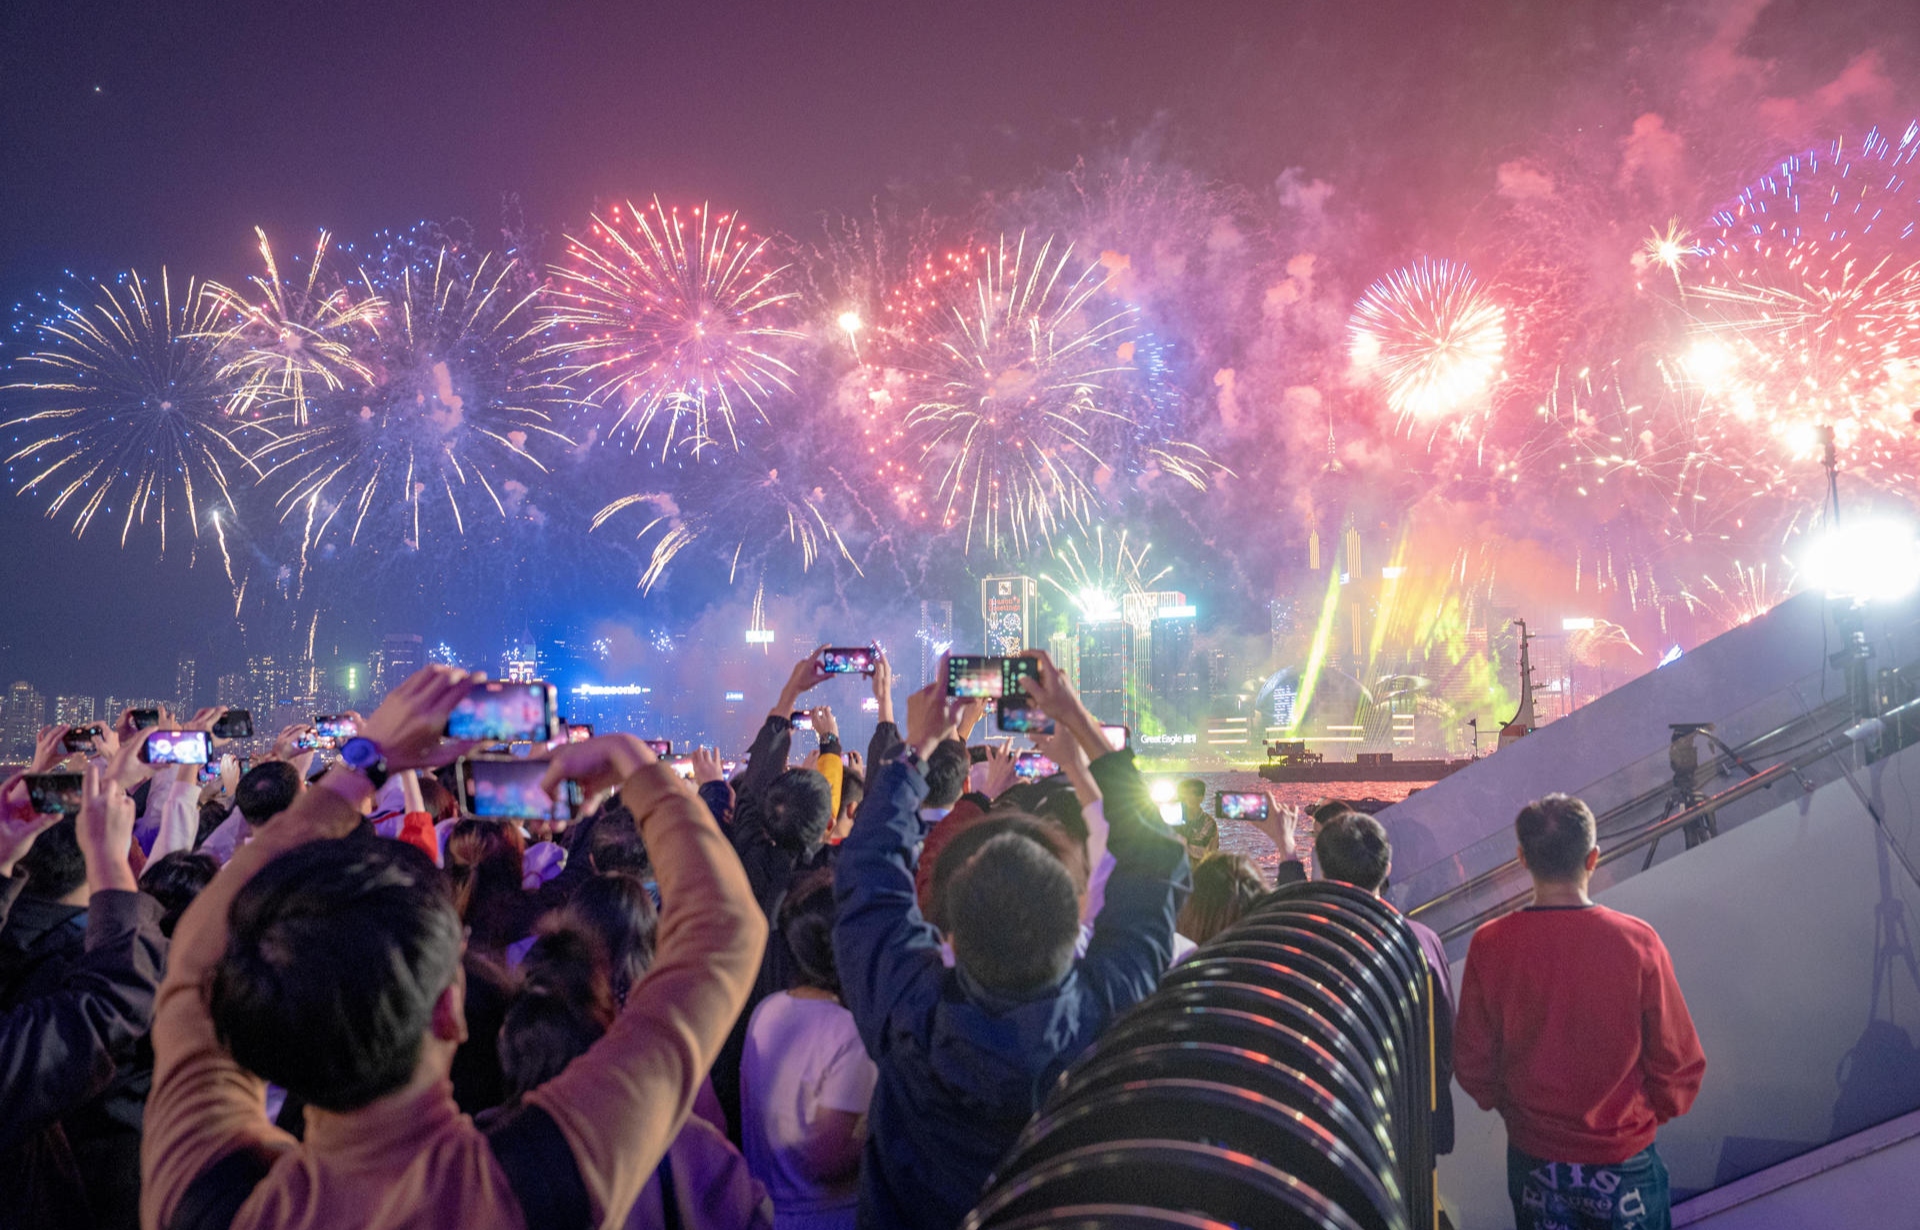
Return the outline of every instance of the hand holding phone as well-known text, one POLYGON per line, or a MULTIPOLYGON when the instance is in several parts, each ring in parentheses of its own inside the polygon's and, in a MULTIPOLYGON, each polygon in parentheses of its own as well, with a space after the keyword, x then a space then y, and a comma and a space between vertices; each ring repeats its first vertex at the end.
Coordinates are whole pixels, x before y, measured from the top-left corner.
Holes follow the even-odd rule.
POLYGON ((827 647, 820 650, 818 656, 819 665, 822 672, 829 675, 855 674, 869 676, 874 674, 877 666, 878 650, 872 647, 862 648, 827 647))
POLYGON ((35 814, 45 816, 77 816, 82 807, 84 778, 82 773, 40 773, 24 775, 22 779, 26 787, 30 807, 35 814))
POLYGON ((98 742, 103 733, 103 725, 97 724, 70 727, 63 736, 62 745, 65 753, 72 754, 92 755, 96 753, 98 742))
POLYGON ((1027 681, 1038 679, 1038 660, 1032 657, 1021 656, 1002 659, 1003 677, 997 722, 1000 730, 1004 732, 1050 735, 1056 732, 1056 723, 1034 704, 1026 689, 1027 681))
POLYGON ((210 732, 215 739, 224 741, 251 738, 254 730, 250 711, 245 709, 227 709, 213 721, 210 732))
POLYGON ((142 762, 157 765, 205 765, 211 757, 212 744, 210 732, 194 730, 154 730, 149 732, 140 745, 139 758, 142 762))
POLYGON ((578 782, 559 781, 551 793, 542 782, 549 766, 546 761, 518 758, 487 758, 469 757, 458 760, 456 773, 464 812, 477 818, 527 820, 572 820, 582 806, 582 794, 578 782))
POLYGON ((1003 694, 1005 658, 976 655, 950 655, 947 660, 946 693, 949 697, 966 699, 997 698, 1003 694))
POLYGON ((1264 792, 1236 792, 1218 791, 1216 795, 1216 813, 1220 818, 1246 821, 1258 824, 1268 820, 1271 813, 1270 797, 1264 792))
POLYGON ((553 740, 557 713, 557 692, 552 684, 544 681, 518 682, 493 680, 472 683, 464 695, 453 707, 447 719, 445 733, 448 738, 466 741, 549 743, 553 740))
POLYGON ((1052 776, 1061 772, 1059 765, 1040 751, 1024 750, 1016 754, 1015 763, 1015 775, 1024 780, 1032 781, 1052 776))

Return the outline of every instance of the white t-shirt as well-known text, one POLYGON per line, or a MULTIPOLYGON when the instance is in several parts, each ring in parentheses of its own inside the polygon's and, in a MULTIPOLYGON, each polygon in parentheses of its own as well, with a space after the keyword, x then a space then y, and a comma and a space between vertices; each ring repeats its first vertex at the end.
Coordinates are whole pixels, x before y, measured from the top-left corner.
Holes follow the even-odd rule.
POLYGON ((751 1173, 764 1184, 775 1205, 777 1226, 853 1226, 857 1207, 857 1176, 850 1175, 844 1183, 822 1187, 814 1182, 793 1154, 825 1109, 865 1115, 877 1078, 877 1068, 864 1051, 851 1013, 836 1001, 795 997, 782 991, 766 998, 750 1018, 741 1065, 742 1099, 741 1123, 744 1151, 751 1173))

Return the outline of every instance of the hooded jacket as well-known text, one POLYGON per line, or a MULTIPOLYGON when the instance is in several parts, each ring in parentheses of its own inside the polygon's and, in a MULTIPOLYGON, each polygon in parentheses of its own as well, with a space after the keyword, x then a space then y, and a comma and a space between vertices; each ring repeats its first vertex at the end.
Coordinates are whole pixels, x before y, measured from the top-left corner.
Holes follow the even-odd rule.
POLYGON ((915 899, 913 857, 921 833, 917 810, 927 791, 923 775, 908 763, 896 762, 877 769, 835 866, 835 891, 839 912, 833 939, 843 998, 879 1071, 861 1176, 860 1225, 871 1230, 905 1227, 952 1230, 971 1209, 986 1181, 1059 1073, 1092 1043, 1113 1018, 1153 991, 1172 956, 1175 914, 1191 888, 1185 848, 1161 822, 1128 751, 1106 754, 1092 764, 1110 822, 1114 867, 1089 948, 1058 985, 1023 1001, 996 995, 941 961, 939 933, 923 918, 915 899))

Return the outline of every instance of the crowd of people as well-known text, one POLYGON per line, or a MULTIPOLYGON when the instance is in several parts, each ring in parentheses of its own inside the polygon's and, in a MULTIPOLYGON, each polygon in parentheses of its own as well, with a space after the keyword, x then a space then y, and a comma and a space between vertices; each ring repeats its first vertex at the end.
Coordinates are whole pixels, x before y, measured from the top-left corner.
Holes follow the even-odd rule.
MULTIPOLYGON (((547 791, 576 782, 587 802, 574 818, 463 816, 448 768, 474 746, 447 738, 448 715, 476 677, 432 665, 392 691, 330 762, 294 727, 259 764, 202 783, 193 767, 146 764, 130 714, 74 751, 68 728, 48 729, 28 773, 80 772, 78 805, 52 811, 17 773, 0 794, 0 1227, 616 1226, 804 1230, 957 1226, 1060 1073, 1176 963, 1307 871, 1294 819, 1278 808, 1258 824, 1282 857, 1273 883, 1246 856, 1219 850, 1219 829, 1187 785, 1177 828, 1053 663, 1040 653, 1029 699, 1056 727, 1031 739, 1060 772, 1030 781, 1002 748, 973 745, 987 706, 932 683, 897 712, 884 658, 870 677, 879 720, 864 754, 844 746, 830 705, 807 709, 818 745, 796 760, 793 717, 827 676, 817 653, 797 663, 734 775, 718 750, 696 749, 682 774, 633 733, 536 748, 547 791)), ((1520 814, 1517 844, 1537 883, 1534 907, 1488 925, 1474 938, 1457 1002, 1440 938, 1414 921, 1437 989, 1438 1147, 1452 1147, 1451 1080, 1507 1121, 1514 1214, 1520 1225, 1663 1226, 1666 1192, 1654 1129, 1690 1105, 1705 1066, 1664 948, 1646 925, 1591 903, 1585 885, 1596 856, 1593 816, 1576 800, 1551 795, 1520 814)), ((1333 802, 1311 813, 1313 874, 1380 893, 1393 855, 1380 822, 1333 802)), ((212 708, 162 728, 212 732, 223 711, 212 708)))

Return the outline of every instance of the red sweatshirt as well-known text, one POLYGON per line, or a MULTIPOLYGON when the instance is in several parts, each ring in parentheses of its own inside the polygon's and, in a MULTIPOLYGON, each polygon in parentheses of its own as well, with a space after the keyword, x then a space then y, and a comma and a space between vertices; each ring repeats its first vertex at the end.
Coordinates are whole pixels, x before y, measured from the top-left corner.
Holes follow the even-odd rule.
POLYGON ((1652 1145, 1658 1125, 1689 1110, 1701 1084, 1706 1062, 1665 948, 1652 927, 1639 919, 1597 906, 1525 909, 1484 925, 1471 941, 1460 992, 1454 1043, 1454 1069, 1461 1087, 1483 1107, 1502 1114, 1512 1145, 1525 1154, 1552 1161, 1598 1165, 1622 1162, 1652 1145))

